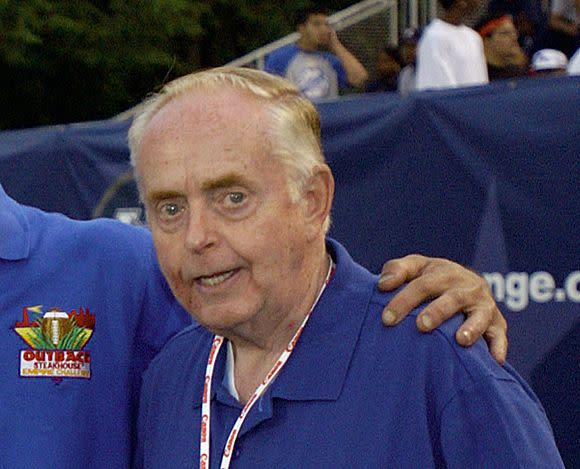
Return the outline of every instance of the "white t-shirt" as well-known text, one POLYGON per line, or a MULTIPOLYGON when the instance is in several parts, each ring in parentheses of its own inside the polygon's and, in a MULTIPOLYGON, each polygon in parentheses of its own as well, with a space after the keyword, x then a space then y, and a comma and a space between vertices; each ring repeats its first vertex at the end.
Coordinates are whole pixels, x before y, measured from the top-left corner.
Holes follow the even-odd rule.
POLYGON ((417 56, 416 89, 421 90, 439 88, 451 88, 485 84, 489 82, 482 39, 474 30, 464 25, 453 25, 436 18, 426 28, 418 44, 417 56))

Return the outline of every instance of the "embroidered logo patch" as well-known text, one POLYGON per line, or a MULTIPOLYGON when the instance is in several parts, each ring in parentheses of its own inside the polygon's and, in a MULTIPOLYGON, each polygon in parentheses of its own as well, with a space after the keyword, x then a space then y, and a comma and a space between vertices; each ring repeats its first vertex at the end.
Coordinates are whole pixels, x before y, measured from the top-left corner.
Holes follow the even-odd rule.
POLYGON ((29 348, 20 351, 20 377, 48 377, 58 381, 64 378, 82 378, 89 379, 91 375, 91 360, 89 351, 83 349, 92 336, 95 324, 95 316, 87 309, 80 308, 78 312, 74 310, 68 313, 56 308, 52 308, 43 313, 41 306, 23 307, 23 321, 17 321, 13 330, 28 344, 29 348))

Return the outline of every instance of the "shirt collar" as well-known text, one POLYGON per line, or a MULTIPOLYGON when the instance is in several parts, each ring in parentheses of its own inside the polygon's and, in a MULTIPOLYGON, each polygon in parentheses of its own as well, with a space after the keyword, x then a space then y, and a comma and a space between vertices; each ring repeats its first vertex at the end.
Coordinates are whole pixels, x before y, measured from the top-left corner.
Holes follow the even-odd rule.
POLYGON ((23 208, 7 195, 0 184, 0 259, 13 261, 27 258, 30 250, 30 230, 28 222, 25 216, 23 208))

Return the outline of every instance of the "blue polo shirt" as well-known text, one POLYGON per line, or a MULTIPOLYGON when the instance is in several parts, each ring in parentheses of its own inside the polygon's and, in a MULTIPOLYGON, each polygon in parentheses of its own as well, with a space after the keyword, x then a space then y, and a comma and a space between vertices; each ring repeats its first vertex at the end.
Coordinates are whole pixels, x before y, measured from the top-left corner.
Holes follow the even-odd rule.
MULTIPOLYGON (((453 335, 461 318, 450 321, 431 334, 421 335, 415 326, 416 312, 395 328, 384 328, 381 323, 381 311, 393 295, 376 291, 377 278, 355 263, 339 244, 329 240, 328 248, 337 263, 337 270, 305 328, 290 358, 274 382, 252 408, 241 430, 233 454, 232 468, 388 467, 393 468, 563 468, 544 410, 530 389, 509 365, 502 367, 494 362, 482 341, 467 350, 457 345, 453 335)), ((138 466, 149 468, 193 468, 199 466, 200 409, 206 364, 213 336, 198 325, 178 333, 153 361, 145 374, 139 421, 138 466)), ((211 396, 211 468, 218 468, 227 437, 242 407, 229 393, 225 379, 226 347, 222 347, 216 363, 211 396)))
POLYGON ((191 322, 185 312, 178 306, 157 267, 151 240, 147 231, 108 220, 81 222, 20 205, 8 197, 0 185, 0 468, 101 469, 129 467, 133 450, 141 373, 168 338, 191 322))

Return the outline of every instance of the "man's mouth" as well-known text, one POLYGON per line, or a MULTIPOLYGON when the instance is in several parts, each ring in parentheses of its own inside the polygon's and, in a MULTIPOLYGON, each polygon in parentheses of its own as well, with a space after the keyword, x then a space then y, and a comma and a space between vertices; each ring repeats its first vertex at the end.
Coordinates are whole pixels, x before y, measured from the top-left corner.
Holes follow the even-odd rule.
POLYGON ((237 271, 237 269, 232 270, 209 276, 201 276, 196 279, 201 285, 206 286, 216 286, 224 282, 233 276, 237 271))

